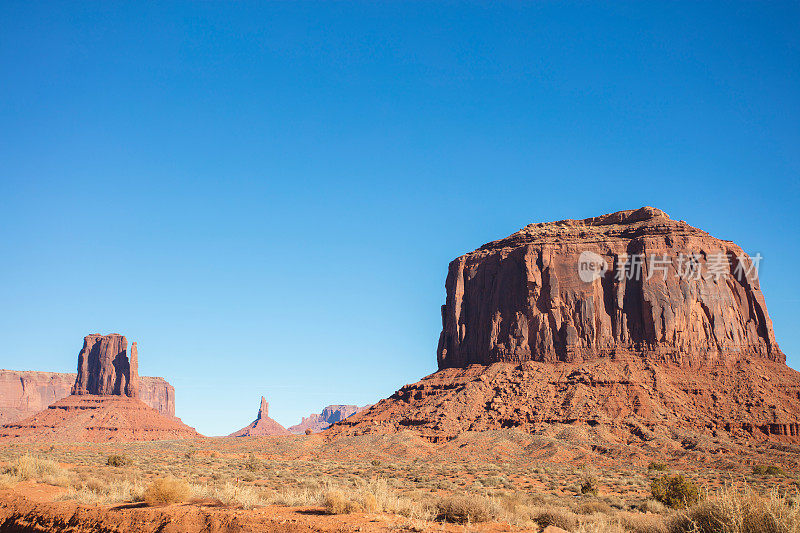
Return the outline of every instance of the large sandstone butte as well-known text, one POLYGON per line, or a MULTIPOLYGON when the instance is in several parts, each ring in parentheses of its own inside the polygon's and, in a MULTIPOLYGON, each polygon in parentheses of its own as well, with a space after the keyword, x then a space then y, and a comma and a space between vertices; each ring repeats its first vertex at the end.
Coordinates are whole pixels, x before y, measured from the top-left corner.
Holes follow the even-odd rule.
POLYGON ((127 341, 124 336, 113 334, 105 336, 95 334, 86 336, 78 360, 78 372, 71 390, 71 395, 56 401, 40 412, 22 420, 5 424, 0 429, 0 438, 34 442, 84 442, 158 440, 199 437, 195 430, 185 425, 177 418, 163 416, 155 409, 147 405, 139 399, 139 382, 136 343, 132 345, 130 358, 127 353, 127 341))
POLYGON ((318 414, 312 414, 307 417, 303 417, 299 424, 289 427, 288 431, 295 434, 302 434, 309 430, 313 433, 321 432, 329 427, 333 424, 351 416, 371 406, 360 407, 355 405, 328 405, 318 414))
POLYGON ((268 413, 269 409, 269 405, 264 396, 262 396, 259 410, 256 419, 250 424, 244 428, 229 435, 231 437, 268 436, 290 435, 289 431, 277 422, 269 417, 268 413))
POLYGON ((96 395, 117 395, 137 398, 139 393, 138 356, 136 342, 132 343, 130 356, 127 352, 127 340, 124 336, 117 334, 112 334, 104 336, 100 334, 90 334, 84 338, 84 345, 78 356, 78 367, 77 378, 72 389, 72 394, 77 395, 91 394, 96 395))
POLYGON ((490 243, 451 262, 446 282, 447 300, 442 309, 443 326, 438 349, 439 368, 462 367, 475 363, 538 361, 546 362, 591 360, 629 351, 648 359, 696 365, 722 360, 731 362, 747 355, 782 362, 786 359, 778 347, 757 278, 744 275, 752 260, 733 242, 720 240, 681 221, 673 221, 662 211, 647 207, 578 221, 572 220, 530 225, 504 239, 490 243), (725 277, 705 275, 693 280, 679 274, 681 253, 685 259, 696 253, 699 257, 698 272, 708 272, 707 261, 722 254, 728 261, 725 277), (578 273, 579 259, 585 251, 601 256, 611 268, 593 282, 583 282, 578 273), (637 266, 633 256, 642 257, 641 276, 627 276, 637 266), (615 274, 621 270, 626 273, 619 281, 615 274), (665 254, 670 264, 661 262, 665 254))
POLYGON ((682 427, 695 431, 724 431, 738 436, 800 441, 800 374, 788 367, 778 346, 751 259, 734 243, 716 238, 682 221, 674 221, 658 209, 646 207, 587 219, 532 224, 506 238, 489 243, 453 261, 449 268, 437 356, 440 371, 398 391, 390 398, 332 427, 327 434, 358 434, 417 429, 433 440, 447 440, 462 431, 511 428, 533 431, 545 423, 585 423, 643 436, 660 427, 682 427), (593 277, 581 257, 606 268, 593 277))

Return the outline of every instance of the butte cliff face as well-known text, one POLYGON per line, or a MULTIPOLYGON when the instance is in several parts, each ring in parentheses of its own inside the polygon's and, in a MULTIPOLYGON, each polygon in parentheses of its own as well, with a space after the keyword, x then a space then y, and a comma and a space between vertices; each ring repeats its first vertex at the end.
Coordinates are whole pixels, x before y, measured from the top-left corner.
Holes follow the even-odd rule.
POLYGON ((83 347, 79 353, 77 378, 72 389, 72 394, 77 395, 91 394, 96 395, 117 395, 135 398, 139 396, 138 357, 136 343, 131 344, 130 357, 127 352, 127 340, 124 336, 117 334, 104 335, 98 334, 92 334, 85 337, 83 347))
POLYGON ((757 277, 758 258, 751 258, 732 242, 720 240, 656 209, 648 207, 586 219, 530 225, 504 239, 490 243, 453 261, 449 268, 437 356, 440 371, 401 390, 367 410, 334 425, 326 434, 357 434, 416 429, 433 440, 449 439, 461 431, 512 428, 534 431, 546 423, 585 423, 639 436, 658 427, 682 427, 692 431, 722 431, 746 437, 800 440, 800 374, 785 365, 785 357, 778 347, 757 277))
POLYGON ((256 418, 251 424, 228 436, 233 437, 266 436, 277 436, 290 434, 289 431, 277 422, 269 417, 269 405, 264 396, 262 396, 259 410, 256 418))
POLYGON ((199 436, 194 429, 185 425, 178 418, 162 416, 156 409, 147 405, 139 399, 138 353, 134 342, 128 357, 126 337, 117 334, 105 335, 94 334, 86 336, 78 358, 78 371, 69 396, 55 401, 45 409, 25 419, 5 424, 0 429, 0 438, 34 442, 87 442, 177 439, 199 436))
POLYGON ((447 300, 442 309, 443 327, 438 348, 439 368, 462 367, 475 363, 538 361, 582 361, 627 352, 658 360, 695 364, 753 356, 784 362, 785 358, 778 347, 752 260, 733 242, 720 240, 681 221, 675 221, 659 210, 647 207, 588 219, 529 225, 507 238, 490 243, 451 262, 446 282, 447 300), (593 259, 599 270, 578 272, 593 259))

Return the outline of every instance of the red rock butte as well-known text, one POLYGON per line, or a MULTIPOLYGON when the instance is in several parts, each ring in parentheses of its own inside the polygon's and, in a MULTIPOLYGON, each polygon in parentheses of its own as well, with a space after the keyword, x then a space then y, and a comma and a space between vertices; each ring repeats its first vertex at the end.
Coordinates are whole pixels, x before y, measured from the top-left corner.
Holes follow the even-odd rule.
POLYGON ((673 221, 661 210, 646 207, 578 221, 572 220, 530 225, 508 237, 488 244, 451 262, 446 282, 447 300, 442 309, 443 326, 438 349, 439 368, 464 367, 474 363, 541 361, 547 362, 591 360, 625 352, 656 360, 698 364, 754 356, 782 362, 786 359, 778 347, 757 277, 746 276, 752 260, 733 242, 720 240, 681 221, 673 221), (582 281, 578 271, 581 255, 587 251, 601 257, 610 268, 591 282, 582 281), (697 257, 696 280, 679 275, 681 258, 697 257), (709 258, 725 258, 725 276, 707 276, 709 258), (628 259, 635 256, 642 258, 640 264, 628 259))
POLYGON ((91 394, 96 395, 116 395, 134 398, 139 397, 138 355, 136 343, 132 343, 130 357, 127 352, 127 340, 124 336, 117 334, 111 334, 104 336, 100 334, 90 334, 84 338, 84 343, 78 357, 78 371, 76 380, 72 390, 73 395, 91 394))
POLYGON ((269 417, 269 405, 264 396, 262 396, 259 410, 256 419, 250 424, 244 428, 229 435, 231 437, 268 436, 290 435, 289 431, 277 422, 269 417))
POLYGON ((313 433, 321 432, 331 426, 331 425, 370 407, 369 405, 361 407, 354 405, 328 405, 318 414, 314 413, 307 417, 303 417, 300 423, 288 428, 289 432, 295 434, 302 434, 309 430, 313 433))
POLYGON ((450 262, 446 283, 446 303, 442 307, 442 329, 436 354, 440 371, 332 427, 328 434, 360 434, 415 429, 435 440, 448 439, 462 431, 509 428, 531 431, 547 423, 588 423, 638 435, 657 427, 681 427, 701 431, 723 431, 745 437, 800 441, 800 374, 785 365, 785 356, 778 347, 757 276, 757 263, 732 242, 721 240, 653 208, 647 207, 585 219, 531 224, 508 237, 487 244, 450 262), (587 261, 597 266, 587 270, 587 261))
POLYGON ((198 437, 198 433, 177 418, 163 416, 155 409, 147 405, 139 399, 138 357, 136 343, 132 345, 130 358, 127 353, 127 339, 119 334, 105 335, 93 334, 85 337, 78 359, 78 369, 71 395, 55 402, 46 409, 25 419, 0 426, 0 438, 34 442, 84 442, 160 440, 198 437))

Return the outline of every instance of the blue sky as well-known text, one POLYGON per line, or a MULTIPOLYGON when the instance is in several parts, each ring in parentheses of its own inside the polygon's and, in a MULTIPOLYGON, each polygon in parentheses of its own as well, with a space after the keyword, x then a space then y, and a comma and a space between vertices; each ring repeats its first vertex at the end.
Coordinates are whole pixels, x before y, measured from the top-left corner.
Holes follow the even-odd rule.
POLYGON ((760 277, 778 340, 793 367, 800 368, 798 215, 800 160, 800 3, 474 3, 380 2, 36 3, 7 1, 0 10, 0 368, 73 371, 84 334, 119 332, 140 343, 140 373, 167 377, 177 388, 178 415, 206 435, 227 434, 254 419, 261 394, 268 396, 273 417, 287 426, 331 403, 371 403, 433 371, 447 265, 453 258, 532 222, 585 217, 649 204, 764 257, 760 277))

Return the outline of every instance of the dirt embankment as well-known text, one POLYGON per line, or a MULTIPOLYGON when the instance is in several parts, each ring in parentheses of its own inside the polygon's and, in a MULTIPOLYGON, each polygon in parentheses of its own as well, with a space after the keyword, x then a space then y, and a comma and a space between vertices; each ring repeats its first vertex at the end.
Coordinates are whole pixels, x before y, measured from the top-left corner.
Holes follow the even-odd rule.
POLYGON ((245 511, 194 505, 176 505, 160 508, 149 508, 131 505, 110 508, 80 506, 73 502, 36 502, 3 490, 0 494, 0 531, 7 533, 52 532, 89 533, 135 533, 252 532, 298 532, 353 531, 358 529, 336 521, 334 517, 321 516, 313 510, 307 510, 308 515, 301 514, 304 510, 270 509, 245 511))
MULTIPOLYGON (((345 515, 327 515, 322 508, 309 507, 299 508, 272 506, 250 510, 226 507, 211 501, 195 501, 191 503, 152 508, 137 504, 127 504, 114 507, 84 506, 71 501, 51 502, 53 490, 37 493, 41 485, 30 486, 27 496, 11 490, 0 490, 0 533, 209 533, 332 532, 343 533, 360 531, 381 532, 435 531, 450 532, 463 531, 463 526, 412 520, 398 515, 356 513, 345 515)), ((517 530, 504 523, 476 524, 476 531, 487 533, 517 530)))

